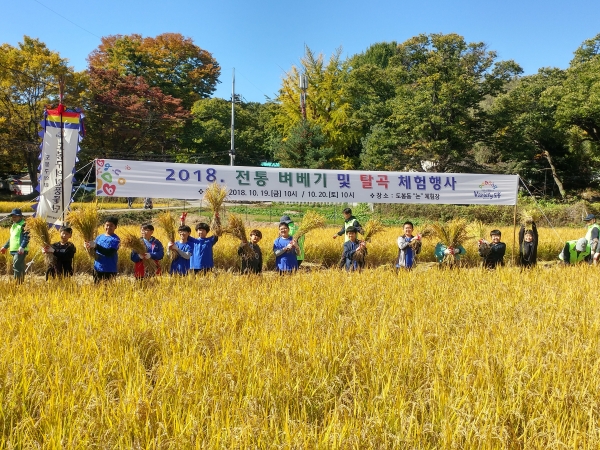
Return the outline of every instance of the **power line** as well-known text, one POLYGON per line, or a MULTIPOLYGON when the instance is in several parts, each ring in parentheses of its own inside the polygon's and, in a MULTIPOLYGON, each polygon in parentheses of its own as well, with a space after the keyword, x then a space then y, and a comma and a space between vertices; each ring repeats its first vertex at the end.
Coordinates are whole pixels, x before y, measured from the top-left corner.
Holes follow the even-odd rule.
POLYGON ((101 37, 86 29, 72 21, 66 17, 62 15, 45 5, 37 0, 32 0, 34 1, 45 8, 67 21, 86 32, 100 39, 101 39, 101 37))

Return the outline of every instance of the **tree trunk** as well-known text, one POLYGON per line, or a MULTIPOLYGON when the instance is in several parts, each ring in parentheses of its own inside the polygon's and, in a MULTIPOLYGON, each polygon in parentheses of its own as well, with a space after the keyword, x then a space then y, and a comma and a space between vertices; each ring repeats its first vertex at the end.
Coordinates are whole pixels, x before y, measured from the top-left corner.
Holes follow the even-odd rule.
POLYGON ((553 164, 551 157, 548 151, 544 150, 543 149, 542 153, 546 158, 549 163, 551 169, 552 175, 559 189, 562 198, 565 199, 566 195, 563 185, 557 174, 555 167, 553 164))

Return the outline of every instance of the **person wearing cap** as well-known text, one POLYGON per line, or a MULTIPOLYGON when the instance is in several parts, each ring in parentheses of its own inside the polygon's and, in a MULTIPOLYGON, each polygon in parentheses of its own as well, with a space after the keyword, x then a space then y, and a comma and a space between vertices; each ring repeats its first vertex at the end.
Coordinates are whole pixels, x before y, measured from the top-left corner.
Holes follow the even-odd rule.
POLYGON ((25 228, 25 220, 24 220, 21 209, 13 209, 10 214, 11 219, 13 223, 10 229, 9 239, 0 250, 0 253, 4 254, 8 251, 13 257, 13 269, 14 277, 18 283, 22 283, 25 276, 25 260, 29 250, 29 233, 25 228))
POLYGON ((346 229, 346 233, 349 239, 344 244, 342 257, 344 259, 346 271, 361 271, 365 264, 364 257, 367 254, 366 243, 357 239, 357 228, 351 226, 346 229), (360 248, 360 253, 356 253, 360 248))
POLYGON ((585 238, 590 245, 591 253, 590 263, 596 264, 600 256, 600 249, 598 244, 600 237, 600 226, 596 222, 596 218, 594 214, 589 214, 583 219, 586 224, 587 230, 585 238))
POLYGON ((504 266, 504 257, 506 250, 506 244, 501 241, 501 231, 496 229, 490 232, 490 236, 491 242, 489 246, 485 246, 486 250, 484 254, 482 251, 482 246, 480 245, 479 253, 483 258, 483 267, 489 269, 494 269, 498 266, 504 266))
POLYGON ((575 240, 567 241, 564 248, 559 255, 559 259, 567 265, 580 263, 583 262, 589 262, 592 260, 591 251, 591 246, 586 238, 582 238, 575 240))
MULTIPOLYGON (((288 215, 283 215, 280 220, 280 223, 284 223, 288 224, 289 228, 289 236, 293 238, 298 229, 298 227, 292 220, 288 215)), ((305 255, 304 250, 304 246, 305 236, 301 236, 297 241, 299 249, 299 253, 297 255, 298 268, 300 267, 304 259, 305 255)))

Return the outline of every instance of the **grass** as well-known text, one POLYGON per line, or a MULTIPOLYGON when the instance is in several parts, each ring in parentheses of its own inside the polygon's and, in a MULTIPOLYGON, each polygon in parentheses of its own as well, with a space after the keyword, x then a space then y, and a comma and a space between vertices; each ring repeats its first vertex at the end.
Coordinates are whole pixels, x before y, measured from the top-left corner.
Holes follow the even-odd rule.
POLYGON ((595 293, 597 268, 582 267, 539 269, 522 273, 516 267, 490 272, 461 270, 402 272, 398 275, 384 267, 352 275, 336 270, 299 273, 291 278, 268 273, 259 278, 223 272, 203 277, 162 278, 140 284, 125 276, 96 288, 81 278, 50 283, 28 276, 24 286, 4 282, 0 305, 0 448, 349 448, 492 449, 599 448, 599 396, 600 301, 595 293))

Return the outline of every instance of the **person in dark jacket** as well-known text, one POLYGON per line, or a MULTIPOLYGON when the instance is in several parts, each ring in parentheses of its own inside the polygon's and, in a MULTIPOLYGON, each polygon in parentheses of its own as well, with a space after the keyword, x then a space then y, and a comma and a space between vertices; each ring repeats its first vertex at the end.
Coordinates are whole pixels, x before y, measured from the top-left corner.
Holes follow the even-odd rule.
POLYGON ((346 271, 361 271, 364 266, 365 262, 364 258, 367 252, 366 243, 357 239, 357 229, 351 225, 346 231, 349 240, 344 243, 344 247, 342 257, 344 259, 346 271))
POLYGON ((537 263, 538 231, 535 222, 531 221, 531 229, 526 229, 525 225, 521 225, 519 233, 519 257, 518 264, 523 267, 528 268, 535 266, 537 263))
POLYGON ((250 232, 250 238, 248 244, 240 244, 238 250, 238 254, 241 258, 241 272, 244 274, 258 274, 262 273, 263 260, 262 256, 262 252, 258 244, 262 237, 260 230, 255 229, 250 232), (246 245, 250 249, 251 253, 245 249, 246 245))
POLYGON ((483 259, 483 267, 489 269, 494 269, 498 266, 504 266, 504 257, 506 250, 506 244, 501 241, 501 231, 496 229, 490 232, 491 243, 487 243, 486 241, 480 241, 479 246, 479 254, 483 259))
POLYGON ((72 228, 63 226, 59 229, 60 237, 60 241, 47 246, 42 249, 42 253, 53 253, 56 262, 47 269, 46 276, 46 281, 50 277, 54 278, 58 275, 60 277, 68 277, 73 275, 73 261, 76 250, 76 246, 69 240, 72 236, 72 228))
MULTIPOLYGON (((345 221, 341 229, 337 233, 333 235, 333 239, 335 239, 339 236, 345 235, 344 243, 350 241, 346 232, 349 227, 354 227, 357 231, 357 232, 362 234, 363 230, 355 216, 352 215, 352 210, 349 208, 345 208, 343 211, 345 221)), ((345 266, 345 260, 343 256, 342 256, 338 264, 341 269, 345 266)))

